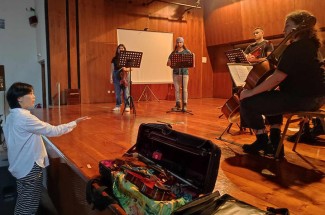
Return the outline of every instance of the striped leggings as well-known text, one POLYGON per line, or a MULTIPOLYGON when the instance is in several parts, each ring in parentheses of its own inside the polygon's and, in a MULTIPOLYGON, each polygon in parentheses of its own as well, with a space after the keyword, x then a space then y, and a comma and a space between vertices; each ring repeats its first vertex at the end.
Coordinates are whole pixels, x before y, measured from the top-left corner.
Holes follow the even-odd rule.
POLYGON ((17 194, 18 192, 17 200, 15 208, 14 215, 32 215, 36 214, 41 199, 42 187, 42 183, 43 177, 42 168, 40 167, 35 163, 31 171, 24 177, 20 179, 17 179, 17 194))

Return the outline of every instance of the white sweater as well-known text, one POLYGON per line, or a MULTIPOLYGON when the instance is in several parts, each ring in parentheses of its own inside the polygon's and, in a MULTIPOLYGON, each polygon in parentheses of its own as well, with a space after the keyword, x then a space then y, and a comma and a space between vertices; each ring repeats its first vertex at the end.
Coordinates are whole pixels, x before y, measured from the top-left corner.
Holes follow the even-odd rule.
POLYGON ((35 116, 31 114, 29 110, 18 108, 10 109, 10 114, 6 117, 6 122, 3 128, 5 138, 8 149, 9 170, 13 176, 19 179, 26 176, 31 170, 35 161, 40 167, 44 168, 49 165, 49 161, 45 146, 42 139, 41 135, 52 137, 61 135, 70 132, 77 126, 75 121, 65 124, 54 126, 40 120, 35 116))

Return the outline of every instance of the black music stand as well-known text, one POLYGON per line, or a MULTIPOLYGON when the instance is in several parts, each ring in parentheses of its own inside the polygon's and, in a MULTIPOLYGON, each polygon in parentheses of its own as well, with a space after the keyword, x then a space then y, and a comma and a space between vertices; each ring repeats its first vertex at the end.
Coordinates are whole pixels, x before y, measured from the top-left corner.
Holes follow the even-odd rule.
MULTIPOLYGON (((129 92, 130 94, 126 102, 129 104, 130 110, 133 110, 133 112, 136 116, 136 112, 132 96, 131 92, 132 84, 132 77, 131 79, 132 69, 130 68, 140 68, 141 61, 143 53, 142 52, 128 51, 121 51, 118 58, 118 66, 121 67, 128 67, 130 70, 130 75, 129 92)), ((125 105, 122 114, 123 115, 125 111, 126 105, 125 103, 125 105)))
POLYGON ((234 49, 226 51, 225 53, 230 63, 239 63, 250 64, 250 63, 247 59, 243 51, 239 48, 235 49, 234 49))
MULTIPOLYGON (((180 72, 180 68, 189 68, 193 67, 194 61, 194 54, 192 53, 184 54, 180 54, 174 53, 176 54, 172 54, 170 58, 171 62, 171 63, 170 67, 174 69, 179 69, 180 72)), ((184 76, 182 72, 182 106, 181 110, 173 110, 167 111, 167 113, 174 112, 178 112, 187 113, 193 115, 190 110, 184 110, 184 88, 183 86, 184 76)))

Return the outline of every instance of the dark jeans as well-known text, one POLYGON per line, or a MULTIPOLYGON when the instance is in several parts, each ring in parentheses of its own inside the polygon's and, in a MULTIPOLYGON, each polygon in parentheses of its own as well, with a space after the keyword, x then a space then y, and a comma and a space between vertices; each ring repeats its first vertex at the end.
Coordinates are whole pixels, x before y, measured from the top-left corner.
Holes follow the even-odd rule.
POLYGON ((265 124, 262 115, 266 116, 266 119, 270 125, 282 124, 283 118, 283 114, 286 113, 301 111, 314 111, 318 109, 323 105, 325 101, 325 97, 300 97, 275 90, 272 90, 250 97, 241 100, 240 105, 240 113, 241 119, 245 125, 249 128, 256 129, 265 129, 265 124))

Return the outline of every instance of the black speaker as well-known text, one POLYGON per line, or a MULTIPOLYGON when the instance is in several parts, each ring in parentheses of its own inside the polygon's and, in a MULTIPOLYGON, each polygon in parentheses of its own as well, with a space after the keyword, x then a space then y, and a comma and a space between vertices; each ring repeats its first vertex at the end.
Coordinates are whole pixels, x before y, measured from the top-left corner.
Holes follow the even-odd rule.
POLYGON ((0 91, 5 91, 5 76, 4 69, 4 65, 0 65, 0 91))
POLYGON ((38 24, 38 20, 36 15, 29 17, 29 22, 32 27, 34 27, 38 24))

